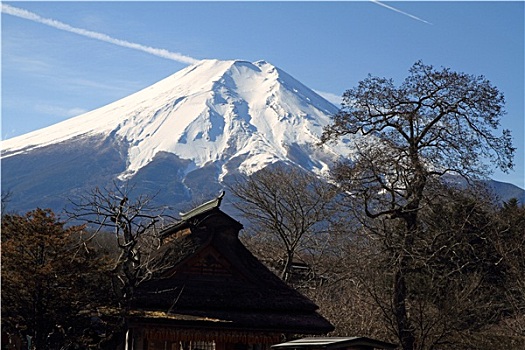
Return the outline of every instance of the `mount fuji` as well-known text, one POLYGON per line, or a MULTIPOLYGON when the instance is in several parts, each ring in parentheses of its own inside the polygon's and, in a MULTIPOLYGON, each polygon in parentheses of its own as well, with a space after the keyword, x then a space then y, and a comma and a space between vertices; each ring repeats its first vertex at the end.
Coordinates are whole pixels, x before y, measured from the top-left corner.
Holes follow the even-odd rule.
MULTIPOLYGON (((10 193, 7 211, 23 212, 38 208, 50 208, 57 212, 63 210, 71 200, 94 189, 126 184, 132 186, 134 195, 155 195, 155 205, 169 207, 175 210, 185 210, 194 202, 215 197, 237 174, 250 175, 272 164, 282 163, 322 175, 328 172, 330 164, 349 154, 348 139, 341 140, 338 144, 317 146, 323 129, 338 108, 280 69, 264 61, 252 63, 238 60, 203 60, 127 97, 92 111, 48 127, 3 141, 1 159, 2 193, 10 193)), ((513 185, 493 181, 489 184, 504 201, 515 196, 522 204, 525 200, 525 191, 513 185)))
POLYGON ((134 94, 100 108, 43 129, 2 141, 2 190, 12 193, 7 209, 25 211, 40 207, 62 210, 69 200, 94 188, 108 186, 113 182, 133 184, 138 194, 157 193, 157 203, 180 209, 182 204, 216 195, 228 180, 238 174, 249 175, 271 164, 280 163, 290 164, 321 175, 327 172, 331 163, 349 152, 346 139, 335 145, 317 146, 323 128, 337 110, 335 106, 280 69, 266 62, 204 60, 188 67, 134 94))

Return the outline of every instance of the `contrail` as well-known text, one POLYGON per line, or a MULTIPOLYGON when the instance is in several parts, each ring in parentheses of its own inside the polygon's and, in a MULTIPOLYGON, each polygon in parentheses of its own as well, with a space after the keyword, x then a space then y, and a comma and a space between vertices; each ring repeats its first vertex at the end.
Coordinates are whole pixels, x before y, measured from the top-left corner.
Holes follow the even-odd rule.
POLYGON ((59 21, 42 17, 36 14, 26 10, 8 5, 2 3, 1 11, 3 13, 46 25, 57 29, 73 33, 112 44, 148 53, 160 57, 187 64, 193 64, 200 61, 194 58, 177 53, 171 52, 167 50, 147 46, 114 38, 102 33, 74 27, 59 21))
POLYGON ((386 8, 394 11, 407 16, 411 18, 422 22, 427 24, 432 25, 432 23, 413 15, 405 12, 398 9, 385 4, 382 2, 375 0, 369 0, 372 2, 378 5, 382 6, 386 8))

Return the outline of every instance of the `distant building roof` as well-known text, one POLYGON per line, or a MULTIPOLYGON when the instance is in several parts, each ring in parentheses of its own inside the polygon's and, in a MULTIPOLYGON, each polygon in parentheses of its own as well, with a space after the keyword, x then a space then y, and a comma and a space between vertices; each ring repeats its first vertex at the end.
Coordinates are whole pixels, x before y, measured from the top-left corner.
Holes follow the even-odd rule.
POLYGON ((298 349, 302 350, 333 349, 358 349, 369 350, 376 349, 395 349, 397 345, 369 338, 365 337, 314 337, 312 338, 303 338, 279 344, 273 345, 272 348, 278 350, 287 350, 298 349))

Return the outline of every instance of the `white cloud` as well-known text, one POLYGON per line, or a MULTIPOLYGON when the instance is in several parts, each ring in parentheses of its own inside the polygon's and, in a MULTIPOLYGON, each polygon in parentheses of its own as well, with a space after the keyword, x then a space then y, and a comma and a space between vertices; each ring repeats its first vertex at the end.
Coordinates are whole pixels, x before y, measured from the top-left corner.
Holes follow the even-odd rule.
POLYGON ((340 107, 342 100, 342 96, 338 95, 328 92, 324 92, 316 90, 314 90, 316 93, 325 99, 333 104, 338 107, 340 107))
POLYGON ((73 117, 88 112, 88 110, 79 107, 65 108, 60 106, 56 106, 47 104, 38 104, 35 106, 35 110, 40 113, 57 117, 73 117))
POLYGON ((9 65, 18 70, 24 72, 35 74, 39 74, 46 73, 50 72, 53 68, 53 66, 46 62, 33 57, 29 58, 23 56, 10 54, 5 56, 2 63, 5 66, 9 65))
POLYGON ((112 44, 148 53, 160 57, 176 61, 181 63, 190 64, 196 63, 198 60, 194 58, 178 53, 171 52, 165 49, 155 48, 136 43, 114 38, 105 34, 80 28, 77 28, 56 20, 42 17, 36 14, 26 10, 8 5, 2 3, 2 12, 7 14, 39 23, 61 30, 73 33, 112 44))

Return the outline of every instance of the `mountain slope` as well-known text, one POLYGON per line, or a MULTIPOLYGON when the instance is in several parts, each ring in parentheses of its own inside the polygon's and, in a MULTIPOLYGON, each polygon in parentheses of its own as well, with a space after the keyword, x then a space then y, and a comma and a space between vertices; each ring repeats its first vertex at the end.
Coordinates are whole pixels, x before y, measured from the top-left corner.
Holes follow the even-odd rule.
MULTIPOLYGON (((134 194, 157 194, 155 204, 171 206, 176 210, 186 210, 192 202, 206 200, 214 196, 238 174, 251 174, 271 164, 284 163, 295 166, 320 174, 327 172, 331 163, 348 154, 347 139, 335 145, 316 146, 322 131, 337 108, 280 69, 264 61, 257 62, 205 60, 184 69, 138 92, 108 105, 60 123, 2 142, 2 191, 12 193, 7 209, 21 212, 40 207, 49 207, 58 212, 72 200, 96 187, 110 187, 127 182, 135 187, 134 194)), ((492 182, 491 185, 504 201, 511 195, 523 201, 525 190, 492 182)))
POLYGON ((134 182, 142 190, 162 191, 165 196, 167 187, 172 196, 162 200, 187 200, 199 193, 205 195, 206 190, 215 195, 221 181, 238 173, 250 174, 272 163, 281 162, 291 163, 317 173, 327 171, 329 164, 347 151, 343 145, 316 147, 323 127, 337 108, 281 70, 263 60, 258 62, 205 60, 188 67, 153 85, 118 101, 66 121, 2 142, 2 187, 11 191, 19 204, 23 203, 24 210, 42 200, 52 202, 54 210, 59 202, 91 187, 108 185, 113 180, 134 182))
MULTIPOLYGON (((34 149, 72 139, 79 136, 113 135, 129 144, 128 155, 129 164, 122 178, 129 177, 151 161, 158 152, 172 153, 184 159, 192 159, 195 167, 201 167, 209 162, 224 161, 241 156, 247 159, 240 164, 240 170, 248 173, 276 160, 286 160, 288 151, 287 145, 296 143, 304 145, 317 142, 322 126, 328 122, 328 116, 337 110, 334 106, 279 69, 263 61, 255 62, 206 60, 185 69, 139 92, 104 107, 47 128, 5 141, 3 145, 3 158, 27 152, 34 149)), ((316 163, 317 168, 322 168, 324 164, 316 163)))

